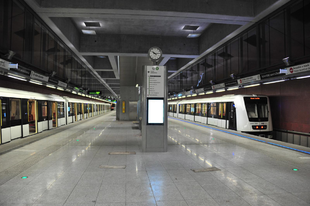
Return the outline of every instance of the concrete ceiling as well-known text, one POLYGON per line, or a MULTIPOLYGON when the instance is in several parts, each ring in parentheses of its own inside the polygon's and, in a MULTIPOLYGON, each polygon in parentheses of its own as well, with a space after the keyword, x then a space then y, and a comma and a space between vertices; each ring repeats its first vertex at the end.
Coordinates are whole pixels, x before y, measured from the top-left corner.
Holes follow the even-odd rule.
MULTIPOLYGON (((119 72, 133 69, 138 70, 133 66, 128 66, 131 61, 149 62, 143 58, 147 57, 147 51, 152 46, 159 46, 164 54, 160 65, 166 65, 170 60, 185 59, 185 63, 193 61, 210 48, 233 32, 250 24, 263 11, 271 6, 278 7, 289 0, 197 0, 193 1, 183 0, 131 0, 129 4, 128 0, 107 0, 103 1, 93 0, 84 1, 78 0, 24 0, 62 40, 87 66, 90 74, 87 78, 86 87, 103 91, 104 96, 120 96, 120 78, 126 78, 126 74, 122 76, 119 72), (186 37, 190 32, 182 30, 184 25, 198 25, 199 29, 193 33, 200 33, 201 37, 191 39, 186 37), (86 27, 84 21, 95 21, 101 24, 101 28, 86 27), (83 35, 81 29, 92 29, 96 31, 97 35, 83 35)), ((169 75, 181 68, 184 64, 177 68, 170 70, 169 75)), ((135 85, 134 79, 130 84, 135 85)))

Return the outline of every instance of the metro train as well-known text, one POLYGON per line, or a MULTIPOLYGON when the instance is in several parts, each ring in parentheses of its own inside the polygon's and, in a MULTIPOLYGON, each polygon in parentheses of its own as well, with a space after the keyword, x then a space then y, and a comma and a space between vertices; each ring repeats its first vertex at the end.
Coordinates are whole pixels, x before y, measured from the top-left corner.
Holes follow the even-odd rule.
POLYGON ((168 101, 168 115, 172 117, 188 120, 205 124, 213 125, 218 127, 264 136, 268 136, 270 139, 271 132, 273 129, 271 116, 269 99, 267 96, 253 95, 225 95, 221 97, 207 98, 188 100, 168 101))
POLYGON ((1 122, 0 127, 0 144, 9 142, 15 139, 24 137, 44 131, 59 127, 68 124, 95 116, 110 111, 111 105, 107 103, 81 99, 67 97, 65 96, 60 96, 53 94, 44 94, 5 88, 0 88, 0 118, 1 122))

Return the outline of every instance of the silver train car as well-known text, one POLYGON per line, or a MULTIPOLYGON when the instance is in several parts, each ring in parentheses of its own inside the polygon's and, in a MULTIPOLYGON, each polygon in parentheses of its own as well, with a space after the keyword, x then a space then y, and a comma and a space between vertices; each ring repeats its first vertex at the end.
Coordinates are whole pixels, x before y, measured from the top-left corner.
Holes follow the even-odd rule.
POLYGON ((65 125, 78 121, 89 118, 108 112, 111 108, 111 104, 103 102, 92 101, 92 99, 88 100, 55 95, 56 94, 44 94, 5 88, 0 88, 0 144, 6 143, 18 138, 21 138, 65 125))
POLYGON ((227 129, 236 130, 242 132, 250 133, 262 136, 269 136, 273 129, 270 108, 269 99, 267 96, 253 95, 226 95, 221 97, 207 98, 188 100, 168 101, 168 115, 173 117, 216 126, 227 129))

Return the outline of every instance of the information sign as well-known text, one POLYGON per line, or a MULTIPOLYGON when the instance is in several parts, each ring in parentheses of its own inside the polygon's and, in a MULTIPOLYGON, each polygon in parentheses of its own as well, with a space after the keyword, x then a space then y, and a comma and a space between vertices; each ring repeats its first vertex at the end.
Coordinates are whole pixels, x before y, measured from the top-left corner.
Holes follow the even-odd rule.
POLYGON ((164 66, 147 66, 147 97, 164 97, 165 92, 164 83, 164 76, 165 78, 164 71, 165 71, 164 66))
POLYGON ((240 79, 237 80, 237 81, 239 85, 247 83, 249 83, 261 80, 261 79, 260 75, 254 75, 252 76, 247 77, 240 79))
POLYGON ((33 71, 31 71, 30 77, 33 79, 35 79, 43 81, 48 82, 49 78, 49 77, 42 75, 33 71))
POLYGON ((287 68, 286 67, 287 73, 285 74, 290 75, 288 74, 293 74, 303 72, 309 71, 310 69, 310 63, 305 63, 307 64, 303 64, 287 68))

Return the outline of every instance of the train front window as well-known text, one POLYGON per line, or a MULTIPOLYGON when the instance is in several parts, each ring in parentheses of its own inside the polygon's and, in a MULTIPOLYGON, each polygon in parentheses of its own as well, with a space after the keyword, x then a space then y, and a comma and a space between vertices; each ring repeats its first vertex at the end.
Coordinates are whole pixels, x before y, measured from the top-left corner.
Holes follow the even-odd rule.
POLYGON ((244 97, 246 110, 247 110, 247 114, 249 119, 249 121, 268 121, 268 109, 267 98, 265 97, 244 97))

